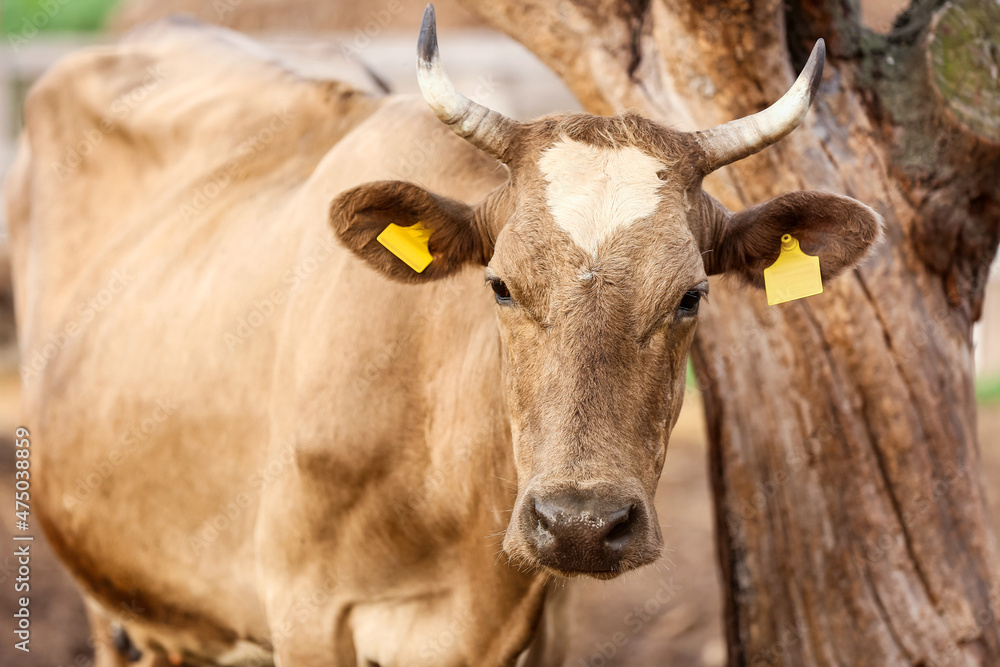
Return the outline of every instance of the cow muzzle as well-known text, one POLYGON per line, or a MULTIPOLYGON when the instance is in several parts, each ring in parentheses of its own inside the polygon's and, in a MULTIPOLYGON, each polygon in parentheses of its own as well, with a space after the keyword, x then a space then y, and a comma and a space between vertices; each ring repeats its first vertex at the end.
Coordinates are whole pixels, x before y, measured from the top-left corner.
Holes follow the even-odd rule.
POLYGON ((609 578, 656 560, 661 552, 662 538, 649 504, 639 497, 622 497, 621 493, 600 493, 596 491, 571 488, 553 492, 525 494, 515 515, 517 525, 508 531, 510 551, 526 555, 527 559, 565 576, 584 574, 601 578, 609 578))

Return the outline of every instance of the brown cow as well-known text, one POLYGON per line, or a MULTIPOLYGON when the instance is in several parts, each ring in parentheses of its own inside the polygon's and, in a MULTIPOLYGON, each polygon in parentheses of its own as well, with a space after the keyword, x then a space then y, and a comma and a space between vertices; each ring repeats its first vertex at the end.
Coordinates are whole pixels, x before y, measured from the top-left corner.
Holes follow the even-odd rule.
POLYGON ((19 158, 8 186, 19 330, 24 352, 24 412, 34 440, 33 475, 46 533, 80 584, 95 616, 120 624, 145 655, 226 665, 463 665, 558 664, 558 646, 537 632, 548 582, 563 576, 611 577, 659 558, 662 542, 652 498, 683 395, 685 362, 710 274, 731 273, 756 286, 787 232, 820 260, 827 281, 859 260, 881 233, 880 217, 847 196, 794 192, 733 215, 700 189, 704 175, 784 137, 803 119, 822 74, 822 42, 785 98, 757 115, 696 134, 674 131, 635 115, 558 114, 521 124, 461 97, 441 70, 430 9, 421 34, 418 75, 427 104, 459 137, 447 131, 417 98, 367 96, 348 86, 298 75, 241 38, 199 27, 156 27, 117 47, 90 49, 57 65, 31 90, 19 158), (407 227, 419 221, 430 230, 431 265, 417 274, 374 239, 390 223, 407 227))

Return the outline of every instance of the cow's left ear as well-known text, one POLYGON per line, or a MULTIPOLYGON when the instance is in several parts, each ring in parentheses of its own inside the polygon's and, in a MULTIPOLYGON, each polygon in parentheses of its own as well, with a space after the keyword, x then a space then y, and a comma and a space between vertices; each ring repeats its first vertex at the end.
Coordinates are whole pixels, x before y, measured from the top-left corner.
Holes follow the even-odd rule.
POLYGON ((469 263, 487 264, 492 250, 487 233, 479 227, 475 208, 465 203, 429 192, 414 184, 400 181, 379 181, 364 184, 343 192, 335 198, 330 207, 330 223, 340 242, 378 271, 390 278, 404 282, 417 283, 443 278, 469 263), (423 271, 418 273, 378 242, 375 238, 392 223, 400 227, 410 227, 419 222, 429 231, 428 250, 433 258, 423 271))
POLYGON ((822 276, 824 283, 857 263, 882 236, 883 218, 873 209, 850 197, 813 191, 799 191, 783 195, 737 213, 732 213, 708 195, 704 193, 706 225, 701 234, 704 263, 708 274, 735 274, 748 284, 763 288, 763 270, 775 262, 780 252, 781 238, 786 233, 798 239, 801 248, 805 253, 819 257, 822 276))

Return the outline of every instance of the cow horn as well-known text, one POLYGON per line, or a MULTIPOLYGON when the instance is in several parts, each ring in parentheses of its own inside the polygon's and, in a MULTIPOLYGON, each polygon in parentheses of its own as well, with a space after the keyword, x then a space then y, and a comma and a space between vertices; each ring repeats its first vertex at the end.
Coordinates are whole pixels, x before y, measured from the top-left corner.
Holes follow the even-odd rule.
POLYGON ((776 102, 766 109, 755 114, 723 124, 707 130, 696 132, 695 136, 705 155, 704 171, 707 173, 756 153, 786 136, 800 124, 810 106, 821 79, 825 58, 825 44, 823 39, 818 39, 804 68, 790 89, 776 102))
POLYGON ((504 162, 508 161, 513 136, 518 123, 498 113, 467 98, 457 90, 445 72, 440 62, 434 6, 430 4, 425 8, 418 44, 417 78, 423 96, 438 118, 448 125, 458 134, 477 147, 504 162))

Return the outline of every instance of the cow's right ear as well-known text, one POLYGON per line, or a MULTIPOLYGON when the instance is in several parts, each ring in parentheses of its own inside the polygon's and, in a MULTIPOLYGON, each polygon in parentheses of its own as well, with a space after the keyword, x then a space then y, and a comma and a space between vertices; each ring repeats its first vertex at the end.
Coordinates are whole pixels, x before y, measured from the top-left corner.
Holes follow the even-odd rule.
POLYGON ((488 236, 478 223, 474 207, 459 201, 431 193, 414 184, 400 181, 378 181, 361 185, 340 194, 333 201, 330 208, 330 223, 340 242, 378 271, 390 278, 403 282, 418 283, 441 278, 450 275, 466 264, 473 263, 484 265, 489 261, 492 248, 488 236), (428 249, 433 259, 419 274, 375 239, 392 223, 400 227, 409 227, 419 222, 430 231, 428 249))

